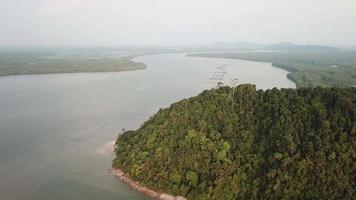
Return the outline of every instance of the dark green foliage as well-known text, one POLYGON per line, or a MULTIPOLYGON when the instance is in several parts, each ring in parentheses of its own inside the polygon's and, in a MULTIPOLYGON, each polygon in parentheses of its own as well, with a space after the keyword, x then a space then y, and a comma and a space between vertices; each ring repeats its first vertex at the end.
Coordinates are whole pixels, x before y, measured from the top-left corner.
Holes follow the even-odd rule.
POLYGON ((295 82, 298 88, 299 87, 356 87, 356 51, 320 51, 322 52, 314 51, 309 52, 307 51, 294 51, 290 52, 260 52, 238 53, 207 53, 191 54, 188 56, 209 57, 227 58, 249 60, 261 62, 271 62, 273 66, 289 71, 288 78, 295 82))
POLYGON ((159 111, 136 131, 127 132, 119 136, 117 143, 117 157, 113 162, 113 167, 120 168, 133 178, 142 184, 159 191, 182 195, 192 199, 351 199, 355 197, 356 180, 355 153, 356 141, 356 88, 314 88, 286 89, 256 90, 253 85, 241 85, 235 88, 223 87, 203 92, 198 96, 183 100, 159 111))

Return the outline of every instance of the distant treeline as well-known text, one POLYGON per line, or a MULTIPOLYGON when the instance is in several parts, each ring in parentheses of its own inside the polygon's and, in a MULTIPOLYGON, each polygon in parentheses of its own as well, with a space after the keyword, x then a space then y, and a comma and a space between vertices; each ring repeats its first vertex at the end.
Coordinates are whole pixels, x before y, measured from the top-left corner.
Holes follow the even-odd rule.
POLYGON ((59 58, 51 58, 52 54, 48 53, 0 53, 0 76, 12 75, 31 74, 65 73, 84 72, 112 72, 132 70, 143 69, 145 68, 145 64, 132 61, 130 57, 118 58, 59 58))
POLYGON ((113 162, 113 167, 119 168, 143 185, 158 191, 184 196, 190 199, 305 199, 354 199, 356 184, 356 136, 356 88, 313 88, 256 90, 254 85, 241 85, 235 88, 225 87, 204 91, 199 95, 173 104, 168 108, 162 109, 135 131, 129 131, 119 136, 117 140, 116 158, 113 162))
POLYGON ((189 54, 189 56, 207 57, 226 58, 239 59, 263 62, 271 62, 273 66, 289 71, 288 78, 295 82, 298 87, 356 87, 356 52, 352 51, 340 51, 324 52, 313 51, 309 52, 302 51, 302 52, 295 51, 291 52, 258 52, 236 53, 209 53, 189 54))

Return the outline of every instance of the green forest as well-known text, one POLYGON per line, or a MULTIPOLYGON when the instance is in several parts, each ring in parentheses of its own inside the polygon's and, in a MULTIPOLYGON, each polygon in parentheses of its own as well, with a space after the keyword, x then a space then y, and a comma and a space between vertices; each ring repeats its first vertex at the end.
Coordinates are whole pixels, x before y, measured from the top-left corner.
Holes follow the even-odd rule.
POLYGON ((113 168, 119 168, 143 185, 161 192, 184 196, 191 199, 354 199, 356 184, 356 150, 356 88, 312 88, 256 90, 255 85, 241 85, 233 88, 227 86, 204 91, 197 96, 177 102, 155 114, 136 131, 128 131, 119 135, 117 142, 116 157, 113 161, 113 168))
POLYGON ((290 72, 287 76, 291 80, 295 82, 297 87, 356 87, 356 52, 354 51, 338 50, 340 51, 293 51, 271 52, 239 52, 211 53, 200 53, 190 54, 187 56, 190 56, 224 58, 238 59, 262 62, 270 62, 273 66, 284 69, 290 72))

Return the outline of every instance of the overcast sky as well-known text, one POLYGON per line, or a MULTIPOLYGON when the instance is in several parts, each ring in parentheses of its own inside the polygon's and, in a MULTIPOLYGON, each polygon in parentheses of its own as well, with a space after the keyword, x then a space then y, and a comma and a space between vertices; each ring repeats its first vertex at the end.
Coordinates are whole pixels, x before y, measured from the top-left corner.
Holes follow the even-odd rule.
POLYGON ((316 44, 356 46, 356 0, 0 0, 0 46, 63 46, 67 45, 76 46, 106 45, 174 45, 207 44, 219 41, 233 42, 240 41, 248 41, 260 43, 272 43, 288 41, 306 44, 316 44))

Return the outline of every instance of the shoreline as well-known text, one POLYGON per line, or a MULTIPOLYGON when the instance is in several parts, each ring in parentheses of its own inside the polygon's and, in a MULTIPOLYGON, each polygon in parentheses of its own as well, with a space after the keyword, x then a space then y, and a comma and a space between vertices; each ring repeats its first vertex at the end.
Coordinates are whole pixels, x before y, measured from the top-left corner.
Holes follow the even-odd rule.
POLYGON ((132 180, 129 176, 125 175, 125 174, 122 170, 118 169, 111 168, 109 171, 109 173, 118 178, 122 181, 128 185, 133 189, 138 191, 153 199, 160 200, 187 200, 187 199, 181 196, 174 196, 169 194, 157 192, 153 190, 143 186, 142 187, 138 181, 136 181, 132 180))
POLYGON ((107 73, 118 73, 123 72, 138 71, 147 69, 147 67, 145 64, 143 67, 139 66, 140 67, 133 67, 129 69, 121 69, 114 71, 115 70, 109 71, 82 71, 64 72, 53 72, 35 73, 28 73, 10 74, 1 74, 0 77, 7 77, 24 76, 31 76, 35 75, 37 76, 46 75, 50 75, 67 74, 82 74, 107 73))
MULTIPOLYGON (((294 83, 295 84, 295 88, 296 90, 299 86, 297 85, 297 81, 296 81, 289 76, 290 75, 295 72, 289 70, 285 68, 281 67, 277 65, 273 62, 262 61, 258 59, 237 58, 223 57, 218 57, 207 55, 209 56, 202 55, 206 53, 214 54, 225 53, 223 52, 207 52, 203 53, 190 53, 185 56, 190 57, 207 58, 216 58, 227 59, 231 59, 238 60, 255 62, 262 63, 266 63, 271 64, 272 67, 284 70, 289 73, 286 74, 287 79, 294 83)), ((227 53, 231 53, 230 52, 227 52, 227 53)), ((234 53, 235 52, 231 52, 232 53, 234 53)))
MULTIPOLYGON (((129 55, 131 56, 122 57, 121 60, 126 60, 131 61, 133 65, 124 66, 113 70, 111 69, 89 70, 85 69, 77 71, 71 71, 75 68, 70 69, 66 69, 62 71, 57 71, 49 72, 51 71, 37 72, 32 72, 18 73, 16 72, 11 74, 3 73, 5 74, 0 74, 0 77, 22 76, 35 75, 42 75, 63 74, 77 74, 98 73, 110 73, 132 71, 136 71, 143 70, 147 69, 147 65, 145 63, 133 61, 137 57, 144 56, 142 55, 129 55)), ((121 59, 111 58, 106 58, 106 59, 119 61, 121 59)), ((44 58, 47 59, 59 59, 66 60, 66 58, 44 58)), ((88 58, 84 58, 84 59, 89 60, 88 58)), ((83 58, 77 58, 79 60, 83 58)))
MULTIPOLYGON (((180 196, 169 195, 171 194, 157 192, 151 189, 141 185, 140 184, 138 181, 135 181, 132 179, 121 170, 122 169, 111 168, 109 171, 109 173, 113 175, 114 177, 119 178, 122 182, 126 183, 129 187, 140 192, 153 199, 160 200, 188 200, 184 197, 180 196)), ((115 141, 112 147, 116 157, 115 149, 117 148, 115 141)))

